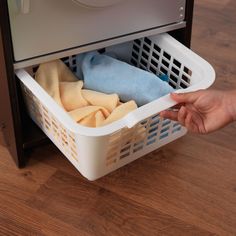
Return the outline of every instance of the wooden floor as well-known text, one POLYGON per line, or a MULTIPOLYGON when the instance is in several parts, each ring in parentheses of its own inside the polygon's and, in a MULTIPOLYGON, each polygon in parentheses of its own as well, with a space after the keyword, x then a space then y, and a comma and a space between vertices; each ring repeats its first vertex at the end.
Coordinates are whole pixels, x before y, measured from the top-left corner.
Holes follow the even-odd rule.
MULTIPOLYGON (((93 183, 86 181, 59 152, 56 148, 50 145, 39 148, 33 151, 29 165, 24 169, 18 170, 11 159, 2 141, 0 148, 0 235, 128 235, 236 235, 236 124, 232 124, 226 128, 211 135, 205 136, 188 135, 181 139, 93 183)), ((236 26, 236 0, 196 0, 192 48, 212 63, 217 72, 218 78, 214 87, 225 89, 236 87, 236 26)))

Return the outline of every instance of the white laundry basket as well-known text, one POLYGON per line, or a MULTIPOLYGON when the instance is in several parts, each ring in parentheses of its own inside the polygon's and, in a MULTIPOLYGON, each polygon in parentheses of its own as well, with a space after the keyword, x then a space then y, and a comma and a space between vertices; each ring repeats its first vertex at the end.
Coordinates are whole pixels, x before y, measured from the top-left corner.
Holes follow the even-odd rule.
MULTIPOLYGON (((176 122, 160 118, 159 113, 177 104, 167 95, 141 107, 119 120, 106 126, 97 128, 88 128, 75 123, 63 109, 57 105, 55 101, 40 87, 27 70, 21 69, 16 71, 16 75, 20 80, 27 107, 30 115, 35 122, 54 143, 83 176, 90 180, 94 180, 103 176, 166 144, 182 136, 186 133, 186 129, 176 122)), ((121 60, 124 60, 136 66, 152 72, 156 74, 167 74, 170 79, 170 84, 181 92, 193 91, 201 89, 205 89, 213 83, 215 78, 215 72, 210 64, 177 41, 168 34, 162 34, 156 36, 148 37, 106 48, 106 51, 115 52, 121 60)), ((77 70, 75 55, 63 59, 73 72, 77 70)))

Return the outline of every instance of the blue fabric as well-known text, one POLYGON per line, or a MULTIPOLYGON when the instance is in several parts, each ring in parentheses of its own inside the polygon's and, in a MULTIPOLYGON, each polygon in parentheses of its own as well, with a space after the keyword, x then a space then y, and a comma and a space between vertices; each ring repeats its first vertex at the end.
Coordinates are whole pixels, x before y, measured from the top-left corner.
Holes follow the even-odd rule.
POLYGON ((169 82, 169 78, 168 75, 164 74, 160 75, 159 77, 162 81, 169 82))
POLYGON ((149 72, 145 71, 109 56, 95 52, 89 52, 77 56, 77 63, 82 66, 76 73, 76 75, 84 80, 84 88, 110 94, 111 93, 117 93, 122 101, 125 102, 130 100, 134 100, 140 106, 150 102, 163 96, 169 93, 175 91, 168 83, 163 81, 157 76, 149 72))

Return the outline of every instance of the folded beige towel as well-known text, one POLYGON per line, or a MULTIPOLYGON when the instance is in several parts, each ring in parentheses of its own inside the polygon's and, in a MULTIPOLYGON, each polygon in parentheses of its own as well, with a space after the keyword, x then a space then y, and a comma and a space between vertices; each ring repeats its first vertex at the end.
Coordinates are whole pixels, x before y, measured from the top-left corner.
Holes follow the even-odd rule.
POLYGON ((117 94, 105 94, 103 93, 90 90, 83 89, 82 91, 82 95, 91 105, 95 105, 102 106, 105 108, 110 112, 111 112, 118 106, 119 98, 117 94))
POLYGON ((70 82, 77 81, 76 77, 74 75, 64 63, 60 60, 55 60, 57 61, 53 61, 46 63, 41 64, 38 69, 35 76, 35 79, 48 93, 61 107, 62 105, 60 95, 59 87, 59 83, 63 81, 64 82, 70 82))
POLYGON ((134 101, 130 101, 125 103, 121 103, 117 94, 106 94, 90 90, 83 89, 83 81, 77 79, 74 75, 64 63, 60 60, 50 62, 41 64, 38 69, 35 75, 35 79, 56 102, 62 107, 66 110, 73 120, 82 125, 90 127, 97 127, 106 125, 120 119, 133 110, 134 110, 138 107, 134 101))
POLYGON ((135 102, 131 100, 131 101, 124 103, 116 107, 112 112, 108 118, 104 121, 102 125, 105 125, 113 122, 117 120, 122 118, 125 114, 127 114, 131 111, 136 109, 137 107, 136 103, 135 102))
POLYGON ((60 94, 62 103, 64 107, 67 111, 71 111, 75 109, 89 105, 88 101, 83 97, 82 92, 83 82, 78 80, 75 82, 61 82, 60 85, 60 94))

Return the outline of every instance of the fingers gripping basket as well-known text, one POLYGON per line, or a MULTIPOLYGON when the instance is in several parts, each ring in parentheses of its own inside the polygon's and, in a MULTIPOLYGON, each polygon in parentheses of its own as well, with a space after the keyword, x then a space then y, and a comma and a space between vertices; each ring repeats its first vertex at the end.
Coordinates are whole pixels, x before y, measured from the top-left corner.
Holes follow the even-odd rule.
MULTIPOLYGON (((169 120, 160 118, 159 113, 163 110, 168 109, 176 104, 170 99, 169 95, 163 97, 143 106, 132 112, 122 119, 104 127, 96 128, 88 128, 75 123, 62 108, 58 106, 50 96, 43 90, 26 70, 20 68, 16 73, 21 82, 23 93, 30 116, 45 133, 55 144, 84 177, 90 180, 94 180, 120 167, 125 165, 146 154, 182 136, 186 133, 186 129, 177 123, 169 120)), ((151 37, 139 39, 119 45, 106 48, 106 51, 115 52, 118 57, 136 66, 156 74, 167 74, 170 79, 169 83, 180 92, 192 91, 209 87, 213 82, 215 78, 215 74, 213 69, 207 62, 191 51, 167 34, 164 34, 151 37)), ((63 60, 70 67, 72 71, 76 71, 77 67, 74 55, 63 60)))

